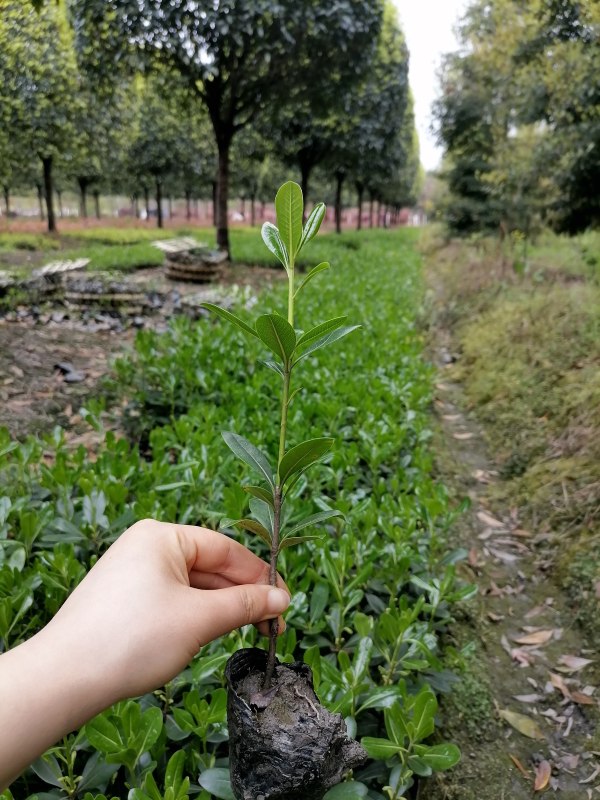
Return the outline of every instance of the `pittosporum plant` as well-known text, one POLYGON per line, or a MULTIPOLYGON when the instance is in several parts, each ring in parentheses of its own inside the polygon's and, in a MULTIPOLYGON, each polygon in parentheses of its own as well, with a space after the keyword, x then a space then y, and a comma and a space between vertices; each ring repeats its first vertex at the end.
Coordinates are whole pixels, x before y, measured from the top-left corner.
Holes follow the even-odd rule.
MULTIPOLYGON (((277 226, 267 222, 262 229, 262 240, 285 268, 288 277, 287 314, 270 313, 257 317, 253 327, 228 311, 211 304, 204 306, 262 343, 273 355, 264 364, 278 374, 281 380, 281 413, 279 427, 279 445, 276 463, 239 433, 223 432, 223 438, 233 453, 261 477, 260 485, 243 485, 244 490, 250 494, 251 518, 223 521, 226 528, 236 525, 260 537, 270 547, 270 584, 276 585, 278 556, 284 548, 318 537, 303 532, 342 513, 335 510, 320 511, 292 524, 285 510, 293 487, 307 469, 322 459, 335 441, 327 436, 308 440, 287 449, 288 410, 293 398, 292 381, 304 361, 318 350, 348 335, 360 326, 347 324, 345 315, 330 319, 304 332, 295 328, 295 307, 298 298, 309 282, 331 266, 326 262, 318 264, 297 283, 296 266, 299 253, 317 235, 325 214, 325 204, 317 204, 303 226, 303 195, 297 183, 287 182, 278 191, 275 202, 277 226)), ((240 658, 233 657, 228 668, 228 680, 235 697, 229 704, 230 754, 233 790, 238 798, 283 798, 287 800, 321 798, 327 788, 340 780, 344 773, 364 760, 367 755, 358 744, 347 739, 343 719, 318 706, 308 668, 302 664, 277 666, 276 655, 278 621, 271 621, 268 657, 263 660, 264 651, 241 651, 240 658), (269 770, 260 762, 266 758, 264 746, 252 757, 248 743, 266 738, 277 752, 273 757, 274 768, 269 770), (293 716, 290 707, 298 703, 296 696, 305 704, 297 716, 298 728, 308 725, 309 732, 288 729, 283 744, 275 741, 293 716), (283 758, 287 766, 286 775, 273 776, 281 772, 276 766, 283 758), (245 675, 254 672, 254 684, 244 687, 245 675), (301 753, 295 752, 294 738, 302 740, 301 753), (286 702, 286 710, 280 714, 274 706, 286 702), (244 727, 251 732, 241 735, 237 729, 244 727), (294 687, 287 696, 283 684, 294 687), (267 772, 270 776, 266 784, 262 780, 267 772), (247 740, 239 746, 240 736, 247 740)))
MULTIPOLYGON (((358 325, 346 326, 346 316, 330 319, 302 333, 294 328, 296 298, 313 278, 330 267, 328 262, 317 264, 296 286, 296 261, 303 247, 315 237, 320 228, 326 209, 323 203, 316 205, 303 227, 303 197, 300 187, 295 182, 288 182, 281 187, 276 196, 277 227, 269 222, 263 224, 262 237, 266 245, 282 264, 288 275, 287 319, 278 313, 265 314, 257 318, 253 328, 227 310, 208 303, 204 305, 251 336, 260 340, 276 359, 262 362, 281 377, 282 389, 277 466, 275 470, 268 457, 245 438, 233 432, 223 432, 223 438, 234 454, 262 477, 263 486, 245 485, 244 490, 253 496, 250 505, 253 519, 223 520, 225 526, 237 525, 260 537, 270 547, 270 584, 276 585, 278 556, 283 549, 319 537, 299 534, 307 528, 322 523, 329 518, 343 516, 336 510, 321 511, 289 526, 284 525, 283 510, 292 488, 306 470, 321 459, 331 449, 334 439, 326 437, 311 439, 286 450, 288 411, 293 398, 292 378, 302 361, 316 351, 340 339, 357 329, 358 325)), ((278 625, 276 618, 271 624, 269 652, 264 688, 270 689, 274 667, 278 625)))

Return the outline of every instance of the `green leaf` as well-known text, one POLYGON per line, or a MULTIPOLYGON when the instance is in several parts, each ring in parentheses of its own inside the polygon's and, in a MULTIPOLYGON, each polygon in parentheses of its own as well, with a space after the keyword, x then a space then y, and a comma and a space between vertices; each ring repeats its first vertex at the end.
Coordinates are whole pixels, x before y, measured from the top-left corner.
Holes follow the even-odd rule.
POLYGON ((243 437, 232 432, 223 432, 222 435, 225 442, 235 455, 242 461, 261 474, 268 482, 273 489, 275 488, 273 480, 273 473, 267 458, 260 450, 243 437))
POLYGON ((303 543, 308 541, 321 540, 325 537, 321 536, 312 535, 314 536, 290 537, 285 537, 282 541, 279 547, 279 551, 283 550, 292 546, 303 543))
POLYGON ((399 703, 396 703, 385 710, 385 723, 386 731, 391 740, 400 745, 404 745, 405 740, 411 738, 410 733, 407 727, 407 721, 399 703))
POLYGON ((299 348, 321 338, 332 331, 342 327, 348 316, 340 316, 342 317, 333 318, 325 322, 320 324, 306 332, 298 339, 297 346, 299 348))
POLYGON ((413 772, 422 777, 428 777, 432 774, 432 770, 431 766, 422 759, 416 756, 410 756, 407 761, 407 765, 413 772))
POLYGON ((284 373, 282 367, 274 361, 260 360, 260 361, 263 365, 272 370, 278 374, 283 377, 284 373))
POLYGON ((430 690, 425 689, 416 697, 413 707, 413 714, 412 721, 415 731, 414 737, 416 741, 423 740, 433 733, 435 725, 435 716, 437 709, 437 701, 435 696, 430 690))
POLYGON ((85 727, 85 734, 91 745, 102 752, 108 754, 114 754, 119 753, 125 748, 125 744, 120 733, 117 728, 107 717, 107 711, 105 713, 91 720, 85 727))
POLYGON ((296 345, 296 334, 293 328, 286 319, 276 314, 261 315, 256 321, 256 332, 263 343, 276 355, 280 357, 285 364, 287 364, 295 349, 296 345))
POLYGON ((257 338, 259 338, 255 330, 235 315, 225 309, 210 303, 202 303, 200 306, 215 313, 219 316, 245 332, 257 338))
POLYGON ((274 499, 272 493, 263 487, 259 487, 251 485, 247 485, 242 487, 244 491, 261 500, 269 504, 273 509, 274 505, 274 499))
POLYGON ((431 746, 419 745, 414 745, 414 753, 434 771, 441 771, 452 768, 460 761, 461 755, 459 748, 455 745, 450 743, 445 743, 431 746))
POLYGON ((294 297, 318 274, 329 269, 331 265, 327 262, 323 262, 311 269, 297 288, 294 293, 294 297))
POLYGON ((334 517, 340 517, 344 518, 344 515, 340 511, 332 510, 319 512, 306 518, 295 525, 287 532, 284 538, 286 539, 290 536, 292 536, 301 530, 312 525, 314 525, 334 517))
POLYGON ((267 545, 271 546, 271 536, 269 532, 265 527, 255 520, 244 518, 245 519, 233 520, 225 518, 221 520, 220 527, 227 528, 235 526, 239 526, 260 537, 267 545))
POLYGON ((297 359, 297 363, 315 351, 332 343, 346 336, 361 327, 360 325, 353 325, 335 330, 310 344, 304 353, 297 359))
POLYGON ((250 509, 253 517, 272 535, 274 528, 274 508, 268 503, 261 499, 255 498, 250 499, 250 509))
POLYGON ((301 443, 290 449, 283 457, 279 465, 278 472, 281 486, 285 483, 289 477, 314 463, 330 450, 334 441, 332 438, 316 438, 301 443))
POLYGON ((385 760, 401 752, 401 748, 389 740, 384 738, 364 737, 361 741, 362 746, 366 749, 370 757, 374 759, 385 760))
POLYGON ((200 774, 198 781, 201 786, 219 800, 235 800, 230 781, 229 770, 224 768, 214 768, 206 770, 200 774))
POLYGON ((186 754, 183 750, 179 750, 170 757, 165 774, 165 787, 173 789, 175 793, 178 793, 183 781, 183 772, 186 754))
POLYGON ((281 186, 275 198, 275 207, 277 218, 277 225, 281 239, 288 253, 291 266, 300 247, 303 236, 302 222, 303 214, 303 198, 301 188, 297 183, 290 181, 281 186))
POLYGON ((372 691, 367 699, 358 709, 357 713, 359 714, 365 710, 372 708, 389 708, 397 700, 403 697, 403 693, 401 688, 397 686, 391 686, 389 687, 381 687, 372 691))
POLYGON ((319 230, 326 213, 326 207, 324 203, 318 203, 313 209, 307 220, 306 224, 304 228, 300 245, 299 250, 315 237, 319 230))
POLYGON ((288 261, 288 255, 284 244, 281 238, 279 231, 276 226, 269 222, 264 222, 261 232, 263 241, 267 247, 278 259, 287 270, 289 268, 288 261))
POLYGON ((328 791, 322 800, 360 800, 368 796, 368 788, 365 784, 354 781, 349 781, 337 785, 328 791))

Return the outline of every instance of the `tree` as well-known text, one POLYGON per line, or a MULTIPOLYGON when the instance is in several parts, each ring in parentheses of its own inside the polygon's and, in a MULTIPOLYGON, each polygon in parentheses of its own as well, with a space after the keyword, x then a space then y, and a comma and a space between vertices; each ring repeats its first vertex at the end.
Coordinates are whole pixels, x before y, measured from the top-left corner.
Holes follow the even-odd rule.
POLYGON ((574 232, 600 222, 600 201, 595 187, 600 179, 600 55, 599 41, 600 5, 594 0, 533 0, 525 5, 519 0, 481 0, 471 6, 462 28, 462 51, 447 58, 442 78, 442 94, 436 106, 439 135, 450 157, 447 175, 450 191, 450 227, 463 232, 499 227, 504 231, 515 225, 522 230, 531 223, 530 206, 557 229, 574 232), (537 144, 533 153, 527 145, 527 141, 537 144))
POLYGON ((338 73, 351 79, 360 69, 378 32, 381 19, 381 0, 339 0, 334 4, 325 4, 318 0, 308 0, 301 4, 294 0, 224 0, 213 4, 164 3, 159 0, 75 0, 73 5, 80 51, 99 73, 112 74, 116 63, 150 66, 158 62, 167 65, 185 79, 205 104, 212 122, 218 154, 217 243, 229 252, 227 212, 231 145, 235 134, 252 122, 267 103, 278 105, 327 85, 330 75, 338 73))
POLYGON ((37 13, 29 6, 14 0, 2 0, 0 20, 0 72, 2 79, 0 90, 0 105, 4 106, 3 117, 10 137, 15 139, 41 160, 44 192, 49 232, 56 231, 56 226, 53 199, 53 167, 56 157, 67 148, 74 135, 74 123, 78 104, 75 57, 69 28, 63 6, 51 4, 37 13))

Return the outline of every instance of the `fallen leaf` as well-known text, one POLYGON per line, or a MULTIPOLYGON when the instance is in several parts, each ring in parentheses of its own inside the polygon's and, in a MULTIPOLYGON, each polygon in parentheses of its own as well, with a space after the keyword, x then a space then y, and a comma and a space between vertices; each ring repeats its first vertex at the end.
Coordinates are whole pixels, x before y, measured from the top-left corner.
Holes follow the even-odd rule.
POLYGON ((453 422, 461 419, 461 415, 459 414, 446 414, 442 416, 444 420, 453 422))
POLYGON ((493 622, 497 623, 500 622, 506 618, 502 615, 500 615, 490 611, 487 615, 489 619, 493 622))
POLYGON ((480 521, 486 525, 493 528, 502 528, 506 526, 503 523, 497 519, 493 517, 484 511, 478 511, 477 516, 480 521))
POLYGON ((549 762, 543 759, 536 768, 534 787, 534 791, 542 791, 548 787, 551 775, 551 766, 549 762))
POLYGON ((563 756, 561 760, 561 765, 563 769, 571 771, 575 770, 579 764, 580 758, 580 754, 568 754, 563 756))
POLYGON ((564 655, 559 658, 558 663, 564 668, 560 671, 571 672, 576 672, 581 670, 594 662, 590 659, 586 659, 569 655, 564 655))
POLYGON ((525 645, 542 645, 548 643, 552 638, 554 634, 554 630, 542 630, 528 634, 524 636, 516 636, 511 638, 518 644, 525 645))
POLYGON ((569 689, 565 683, 563 678, 559 675, 553 673, 549 673, 552 686, 560 691, 566 699, 571 699, 572 695, 569 689))
POLYGON ((474 437, 474 434, 469 432, 457 432, 453 434, 453 437, 458 440, 468 440, 474 437))
POLYGON ((545 737, 538 724, 531 718, 521 714, 505 709, 499 709, 499 716, 506 721, 509 725, 526 737, 534 739, 544 739, 545 737))
POLYGON ((533 693, 534 694, 529 694, 513 696, 515 700, 525 703, 537 703, 544 699, 541 695, 533 693))
POLYGON ((588 695, 578 691, 573 691, 570 695, 571 700, 578 704, 585 705, 596 705, 596 701, 588 695))
POLYGON ((524 617, 526 619, 531 619, 538 616, 542 613, 547 610, 545 606, 536 606, 525 614, 524 617))
POLYGON ((531 665, 535 660, 533 656, 530 652, 517 648, 515 648, 510 651, 510 656, 522 666, 526 667, 531 665))
POLYGON ((504 563, 511 564, 519 560, 519 556, 514 554, 503 551, 489 547, 489 552, 496 558, 504 563))
POLYGON ((600 773, 600 767, 599 767, 595 769, 595 770, 588 778, 580 781, 578 782, 582 785, 584 784, 591 783, 600 773))
POLYGON ((509 757, 519 771, 524 777, 529 778, 529 773, 517 757, 509 753, 509 757))

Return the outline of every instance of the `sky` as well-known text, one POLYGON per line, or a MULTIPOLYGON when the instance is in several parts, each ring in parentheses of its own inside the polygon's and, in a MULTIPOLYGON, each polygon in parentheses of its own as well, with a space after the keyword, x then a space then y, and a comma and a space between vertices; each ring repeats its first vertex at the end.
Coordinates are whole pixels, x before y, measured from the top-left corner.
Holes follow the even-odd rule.
POLYGON ((428 170, 434 169, 438 166, 442 156, 442 150, 436 145, 435 138, 429 129, 432 121, 431 107, 438 93, 438 81, 436 75, 443 54, 457 49, 457 43, 453 29, 468 4, 468 0, 394 0, 399 12, 402 25, 410 52, 410 81, 415 102, 416 123, 420 141, 422 165, 428 170))

